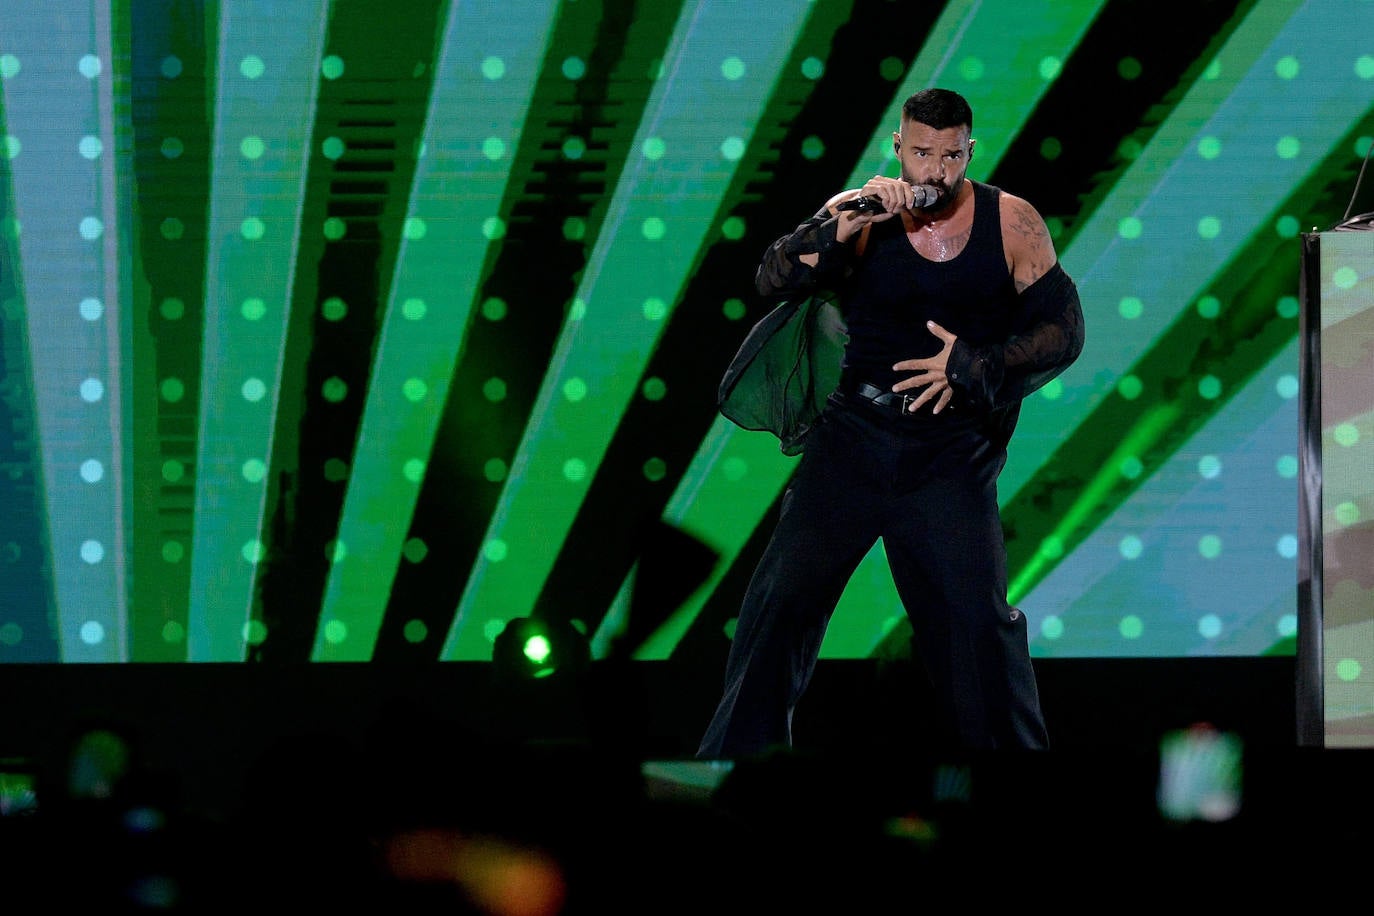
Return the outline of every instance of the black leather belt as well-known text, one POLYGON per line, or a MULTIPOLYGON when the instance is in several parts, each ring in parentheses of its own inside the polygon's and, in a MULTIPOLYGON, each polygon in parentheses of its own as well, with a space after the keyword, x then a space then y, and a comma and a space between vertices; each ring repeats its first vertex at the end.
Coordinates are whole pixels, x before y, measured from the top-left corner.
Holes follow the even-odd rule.
POLYGON ((909 392, 896 392, 866 383, 860 383, 844 387, 845 393, 874 405, 905 415, 910 415, 908 408, 916 399, 917 395, 909 392))

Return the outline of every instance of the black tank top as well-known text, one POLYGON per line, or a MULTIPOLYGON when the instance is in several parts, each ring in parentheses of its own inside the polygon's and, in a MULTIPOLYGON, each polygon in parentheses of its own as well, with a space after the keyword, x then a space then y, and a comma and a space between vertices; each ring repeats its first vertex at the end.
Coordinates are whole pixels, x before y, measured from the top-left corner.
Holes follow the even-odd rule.
POLYGON ((912 374, 892 371, 895 361, 937 355, 944 344, 925 327, 931 319, 975 347, 1002 341, 1012 334, 1010 321, 1017 303, 1017 293, 1005 257, 1001 236, 999 188, 973 181, 974 207, 971 235, 963 251, 949 261, 935 262, 918 253, 909 241, 901 218, 872 225, 864 253, 841 293, 849 336, 846 348, 841 387, 865 382, 887 389, 900 378, 912 374))

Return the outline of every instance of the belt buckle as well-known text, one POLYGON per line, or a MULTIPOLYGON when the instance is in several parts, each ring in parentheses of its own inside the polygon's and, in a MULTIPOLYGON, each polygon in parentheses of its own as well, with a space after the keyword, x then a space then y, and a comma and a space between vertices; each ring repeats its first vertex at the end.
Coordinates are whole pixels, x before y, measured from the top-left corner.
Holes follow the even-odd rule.
POLYGON ((900 410, 903 416, 908 415, 910 405, 915 401, 915 397, 903 391, 900 410))

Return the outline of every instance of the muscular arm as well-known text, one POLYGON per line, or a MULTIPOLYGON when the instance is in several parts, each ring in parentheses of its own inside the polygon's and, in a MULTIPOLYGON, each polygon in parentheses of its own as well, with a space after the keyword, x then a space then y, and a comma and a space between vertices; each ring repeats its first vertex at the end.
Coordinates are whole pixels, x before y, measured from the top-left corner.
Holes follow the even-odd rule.
POLYGON ((1000 210, 1003 242, 1008 264, 1018 293, 1023 292, 1057 263, 1057 256, 1048 230, 1041 215, 1024 199, 1003 192, 1000 210))

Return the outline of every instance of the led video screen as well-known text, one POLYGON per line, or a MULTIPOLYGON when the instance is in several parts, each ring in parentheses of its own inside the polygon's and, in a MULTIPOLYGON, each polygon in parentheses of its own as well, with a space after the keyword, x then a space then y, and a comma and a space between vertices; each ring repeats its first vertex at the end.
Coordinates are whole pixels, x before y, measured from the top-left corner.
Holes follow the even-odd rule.
MULTIPOLYGON (((972 102, 977 152, 969 174, 1027 199, 1042 213, 1083 302, 1088 339, 1077 363, 1026 402, 1000 483, 1013 602, 1027 614, 1036 657, 1293 655, 1297 628, 1299 235, 1333 226, 1347 209, 1374 132, 1374 4, 1363 0, 990 0, 946 3, 521 0, 388 4, 348 0, 49 0, 0 6, 0 663, 486 661, 508 621, 537 616, 582 635, 595 658, 716 659, 795 463, 769 434, 737 429, 716 412, 716 384, 748 329, 769 309, 752 282, 761 253, 838 191, 895 169, 890 146, 903 99, 925 85, 955 88, 972 102)), ((824 658, 874 658, 903 652, 910 632, 878 544, 848 584, 821 650, 824 658)))

